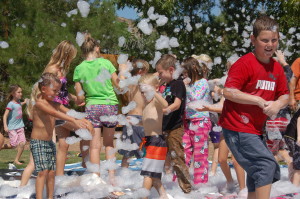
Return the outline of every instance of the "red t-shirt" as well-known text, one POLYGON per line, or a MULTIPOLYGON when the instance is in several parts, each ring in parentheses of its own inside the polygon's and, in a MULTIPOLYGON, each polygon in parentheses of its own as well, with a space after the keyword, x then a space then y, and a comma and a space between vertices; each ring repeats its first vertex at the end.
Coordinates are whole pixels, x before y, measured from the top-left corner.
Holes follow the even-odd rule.
MULTIPOLYGON (((283 69, 279 63, 272 59, 271 59, 269 64, 262 63, 257 60, 253 53, 248 53, 240 58, 230 69, 228 75, 225 85, 226 88, 234 88, 249 94, 261 97, 267 101, 277 100, 281 95, 288 94, 287 81, 283 69)), ((222 127, 233 131, 249 133, 261 135, 263 131, 263 127, 267 117, 261 108, 255 105, 249 105, 236 103, 229 100, 225 100, 220 120, 220 124, 222 127)))
POLYGON ((296 78, 296 86, 294 91, 294 95, 296 100, 300 100, 300 58, 297 58, 293 63, 291 67, 292 70, 294 75, 296 78))

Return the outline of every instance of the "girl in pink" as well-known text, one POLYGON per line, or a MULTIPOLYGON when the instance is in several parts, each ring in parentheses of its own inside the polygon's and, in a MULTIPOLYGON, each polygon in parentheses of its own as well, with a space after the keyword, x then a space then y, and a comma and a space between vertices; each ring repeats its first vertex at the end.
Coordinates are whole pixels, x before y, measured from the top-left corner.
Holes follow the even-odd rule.
POLYGON ((22 88, 18 85, 12 85, 9 87, 9 91, 8 100, 10 101, 6 107, 6 109, 4 113, 3 118, 4 131, 8 132, 11 147, 16 147, 17 149, 17 154, 15 158, 14 163, 20 165, 22 164, 19 160, 23 152, 26 141, 25 136, 24 127, 24 123, 22 117, 22 105, 26 103, 26 99, 24 102, 20 102, 20 101, 22 97, 22 88))
POLYGON ((188 167, 192 162, 192 158, 194 155, 194 184, 204 183, 208 183, 208 170, 209 166, 208 161, 208 136, 212 126, 209 115, 209 112, 205 111, 203 112, 199 112, 189 107, 189 103, 200 100, 205 103, 211 102, 210 91, 209 86, 207 80, 203 76, 203 72, 201 67, 196 59, 192 57, 188 57, 190 58, 185 59, 182 66, 184 69, 183 75, 185 79, 184 81, 186 85, 187 89, 187 102, 184 127, 183 143, 185 155, 185 160, 188 167), (187 81, 188 78, 191 81, 187 81))

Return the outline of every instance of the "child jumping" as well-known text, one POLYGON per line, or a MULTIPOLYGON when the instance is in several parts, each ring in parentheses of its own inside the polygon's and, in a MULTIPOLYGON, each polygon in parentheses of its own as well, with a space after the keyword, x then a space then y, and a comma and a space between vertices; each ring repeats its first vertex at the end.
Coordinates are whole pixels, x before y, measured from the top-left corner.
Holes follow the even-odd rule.
POLYGON ((18 85, 14 84, 16 85, 10 85, 9 90, 8 100, 10 101, 6 107, 6 109, 4 113, 3 118, 4 131, 8 133, 10 142, 10 146, 14 148, 15 147, 17 147, 17 154, 13 162, 14 163, 18 165, 19 165, 23 164, 19 161, 23 152, 26 141, 24 129, 24 123, 22 117, 22 105, 26 104, 27 99, 23 102, 20 102, 20 101, 22 97, 22 88, 18 85))
POLYGON ((282 67, 272 57, 278 46, 279 38, 279 26, 275 20, 267 16, 261 16, 255 22, 253 26, 253 34, 250 38, 255 50, 243 56, 233 64, 229 71, 224 90, 225 101, 220 120, 220 123, 223 128, 223 134, 227 145, 238 162, 247 173, 247 178, 248 198, 266 199, 270 198, 271 184, 280 179, 280 169, 278 164, 271 152, 267 148, 263 140, 262 132, 264 124, 268 116, 272 118, 276 116, 279 111, 288 104, 289 96, 287 86, 287 81, 282 67))
POLYGON ((35 100, 35 104, 30 111, 32 116, 33 126, 31 137, 30 145, 30 149, 34 160, 35 169, 38 173, 35 186, 36 190, 36 198, 39 199, 46 198, 43 195, 44 184, 46 183, 47 191, 47 198, 53 198, 54 194, 55 173, 56 163, 56 148, 55 144, 52 140, 53 135, 53 131, 55 127, 55 118, 64 119, 62 120, 68 121, 78 128, 88 128, 92 132, 92 127, 90 123, 85 119, 77 120, 65 114, 69 110, 62 105, 53 101, 53 99, 57 96, 61 86, 61 82, 57 76, 51 73, 46 73, 42 75, 41 79, 38 83, 38 87, 41 93, 37 95, 35 100))
POLYGON ((209 167, 208 160, 208 140, 209 132, 212 126, 210 118, 208 111, 199 112, 191 108, 189 108, 188 104, 198 100, 208 103, 212 103, 209 86, 207 80, 203 78, 203 71, 198 61, 194 57, 189 57, 183 61, 182 67, 184 68, 183 75, 184 78, 189 78, 192 80, 190 82, 184 81, 186 85, 187 89, 187 101, 184 130, 183 141, 185 156, 185 162, 190 167, 193 156, 194 166, 194 184, 204 183, 208 183, 208 171, 209 167))
POLYGON ((168 198, 164 188, 161 181, 162 173, 164 169, 164 165, 167 153, 167 145, 164 137, 162 133, 162 129, 163 109, 168 107, 168 103, 161 95, 156 92, 159 86, 159 80, 157 76, 152 74, 148 74, 141 77, 139 81, 139 86, 145 101, 146 105, 143 111, 142 123, 144 128, 145 134, 144 141, 140 144, 144 144, 146 149, 146 154, 143 161, 143 164, 141 173, 144 177, 143 187, 149 190, 154 186, 158 192, 161 198, 168 198))

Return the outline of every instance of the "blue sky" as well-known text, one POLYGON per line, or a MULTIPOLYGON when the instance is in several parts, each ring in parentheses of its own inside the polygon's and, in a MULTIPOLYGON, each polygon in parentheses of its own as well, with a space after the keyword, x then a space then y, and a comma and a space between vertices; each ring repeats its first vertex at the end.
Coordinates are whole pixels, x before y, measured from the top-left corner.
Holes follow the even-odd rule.
MULTIPOLYGON (((137 13, 136 12, 133 8, 125 7, 126 8, 117 10, 117 15, 120 17, 122 17, 130 19, 137 19, 138 17, 137 13)), ((217 7, 216 6, 213 10, 213 14, 218 15, 220 14, 220 9, 217 7)))

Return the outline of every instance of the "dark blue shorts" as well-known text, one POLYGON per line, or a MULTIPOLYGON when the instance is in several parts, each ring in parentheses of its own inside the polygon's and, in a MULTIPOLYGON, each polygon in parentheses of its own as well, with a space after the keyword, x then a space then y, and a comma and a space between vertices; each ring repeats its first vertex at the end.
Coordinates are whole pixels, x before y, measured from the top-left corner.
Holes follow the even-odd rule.
POLYGON ((227 145, 237 161, 241 166, 247 173, 247 184, 248 192, 255 192, 255 189, 266 185, 274 183, 280 179, 280 170, 279 166, 272 153, 268 149, 264 141, 263 140, 262 136, 248 133, 232 131, 227 129, 223 129, 223 134, 227 145))

